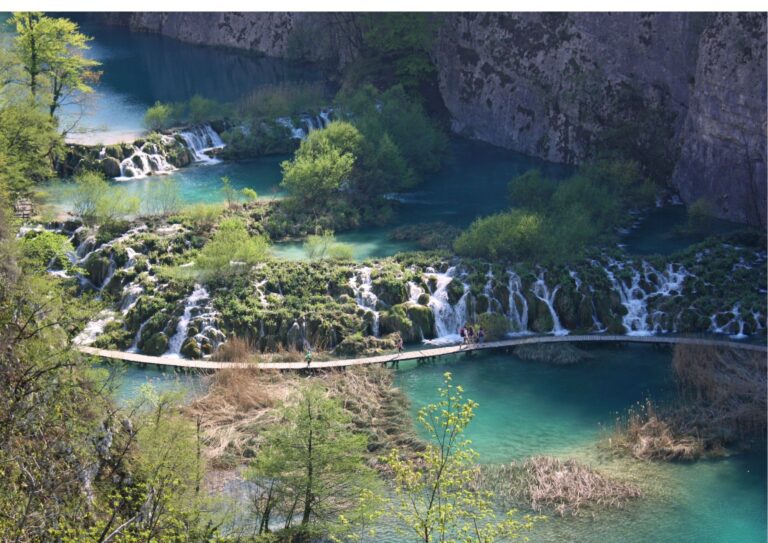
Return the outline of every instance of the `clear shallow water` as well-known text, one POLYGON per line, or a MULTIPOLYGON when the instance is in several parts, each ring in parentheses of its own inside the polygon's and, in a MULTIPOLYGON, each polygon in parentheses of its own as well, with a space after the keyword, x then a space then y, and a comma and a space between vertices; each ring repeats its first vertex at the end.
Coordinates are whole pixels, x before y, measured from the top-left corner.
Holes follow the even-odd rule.
POLYGON ((110 362, 102 365, 117 376, 118 387, 116 391, 115 400, 120 404, 125 404, 138 397, 142 387, 149 384, 153 386, 157 392, 180 392, 190 397, 205 391, 205 385, 201 374, 167 368, 150 367, 136 364, 119 364, 110 362))
MULTIPOLYGON (((531 542, 668 542, 745 543, 766 541, 766 455, 763 451, 716 461, 704 461, 687 464, 665 464, 600 460, 594 444, 602 436, 601 423, 611 428, 614 415, 648 396, 662 400, 672 393, 669 351, 643 346, 590 348, 595 358, 572 366, 560 366, 520 360, 510 355, 495 354, 458 359, 446 359, 433 365, 400 369, 397 381, 413 401, 413 409, 436 400, 436 388, 442 384, 442 373, 451 370, 455 384, 461 384, 466 390, 465 395, 481 404, 467 434, 485 462, 502 462, 537 454, 574 456, 606 470, 631 475, 643 487, 647 487, 645 499, 626 510, 601 514, 594 519, 550 519, 531 534, 531 542)), ((404 541, 398 536, 389 532, 381 541, 404 541)))

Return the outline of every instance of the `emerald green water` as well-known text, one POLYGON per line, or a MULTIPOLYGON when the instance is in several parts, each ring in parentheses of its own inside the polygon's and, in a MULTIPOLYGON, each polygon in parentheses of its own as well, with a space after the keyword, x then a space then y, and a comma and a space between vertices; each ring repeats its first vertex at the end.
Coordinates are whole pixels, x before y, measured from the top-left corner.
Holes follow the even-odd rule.
MULTIPOLYGON (((419 406, 436 400, 435 390, 442 384, 442 372, 452 371, 454 383, 465 387, 465 395, 481 404, 467 432, 483 462, 504 462, 536 454, 576 457, 606 471, 630 476, 645 491, 645 498, 624 510, 600 514, 594 519, 550 519, 531 534, 531 542, 637 542, 744 543, 766 541, 766 455, 764 450, 717 461, 702 461, 694 463, 649 463, 611 460, 594 445, 604 436, 603 427, 611 428, 616 413, 647 397, 662 401, 673 393, 670 370, 671 352, 646 346, 590 348, 595 358, 570 366, 524 361, 510 355, 492 354, 442 360, 434 365, 403 367, 398 373, 397 382, 412 400, 414 412, 419 406)), ((401 541, 397 534, 389 534, 389 541, 401 541)))

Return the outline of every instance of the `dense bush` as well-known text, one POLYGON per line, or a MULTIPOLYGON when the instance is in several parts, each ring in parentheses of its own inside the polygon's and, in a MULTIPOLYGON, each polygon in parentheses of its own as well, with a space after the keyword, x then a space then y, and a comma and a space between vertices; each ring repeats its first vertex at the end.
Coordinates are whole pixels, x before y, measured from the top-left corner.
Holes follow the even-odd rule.
POLYGON ((87 224, 109 223, 121 218, 137 213, 140 206, 139 198, 130 195, 126 189, 122 187, 111 185, 105 180, 102 174, 95 172, 84 172, 75 178, 74 186, 70 190, 73 211, 87 224))
POLYGON ((195 270, 203 281, 228 280, 233 276, 247 271, 255 264, 268 258, 269 246, 268 241, 263 237, 250 235, 243 221, 238 218, 229 218, 221 221, 211 240, 202 248, 195 262, 195 270))

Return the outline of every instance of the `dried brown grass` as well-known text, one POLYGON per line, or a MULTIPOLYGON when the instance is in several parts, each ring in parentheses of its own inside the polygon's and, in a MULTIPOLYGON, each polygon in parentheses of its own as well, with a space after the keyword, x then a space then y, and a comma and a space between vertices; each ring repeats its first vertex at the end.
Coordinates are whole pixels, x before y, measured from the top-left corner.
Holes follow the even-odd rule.
POLYGON ((704 456, 722 456, 727 445, 745 446, 754 438, 763 439, 766 429, 766 357, 760 353, 727 348, 690 345, 677 345, 674 350, 673 369, 679 389, 678 404, 659 412, 649 400, 644 405, 629 410, 624 419, 618 419, 615 434, 611 441, 614 448, 627 452, 636 458, 650 460, 691 460, 704 456))
POLYGON ((545 456, 535 456, 524 461, 495 466, 484 466, 479 472, 478 487, 491 490, 504 507, 528 506, 537 512, 553 513, 562 516, 575 516, 587 510, 598 508, 622 508, 630 501, 642 497, 640 489, 631 483, 609 477, 583 464, 571 459, 566 460, 545 456))
POLYGON ((252 360, 256 351, 255 345, 251 341, 236 336, 232 336, 219 346, 212 356, 212 360, 224 362, 247 362, 252 360))
POLYGON ((392 374, 381 367, 359 368, 316 374, 308 377, 293 373, 283 373, 260 370, 256 367, 251 370, 220 370, 211 376, 207 394, 186 407, 188 416, 200 420, 205 446, 205 455, 214 469, 231 470, 243 465, 256 454, 261 443, 260 433, 269 426, 279 423, 278 406, 289 402, 302 385, 310 381, 318 381, 327 389, 329 395, 340 399, 345 409, 351 414, 354 426, 358 431, 367 435, 372 464, 377 465, 375 457, 391 447, 416 450, 421 447, 412 425, 405 396, 392 383, 392 374))

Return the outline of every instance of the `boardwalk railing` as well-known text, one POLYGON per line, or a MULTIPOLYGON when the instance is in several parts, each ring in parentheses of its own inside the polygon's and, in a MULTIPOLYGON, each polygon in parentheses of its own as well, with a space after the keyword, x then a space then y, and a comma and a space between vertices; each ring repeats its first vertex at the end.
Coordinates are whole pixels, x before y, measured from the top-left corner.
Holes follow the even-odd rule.
POLYGON ((181 368, 210 370, 223 369, 243 369, 254 368, 278 370, 315 369, 336 368, 361 365, 394 363, 411 360, 419 360, 461 353, 537 344, 583 342, 623 342, 661 344, 678 344, 722 347, 768 353, 767 346, 704 338, 657 336, 595 335, 570 335, 568 336, 529 336, 471 345, 455 345, 354 359, 341 359, 326 361, 316 361, 309 364, 298 362, 243 363, 233 362, 217 362, 209 360, 190 360, 181 358, 149 356, 135 353, 101 349, 85 346, 77 348, 83 353, 103 358, 120 360, 135 363, 181 368))

